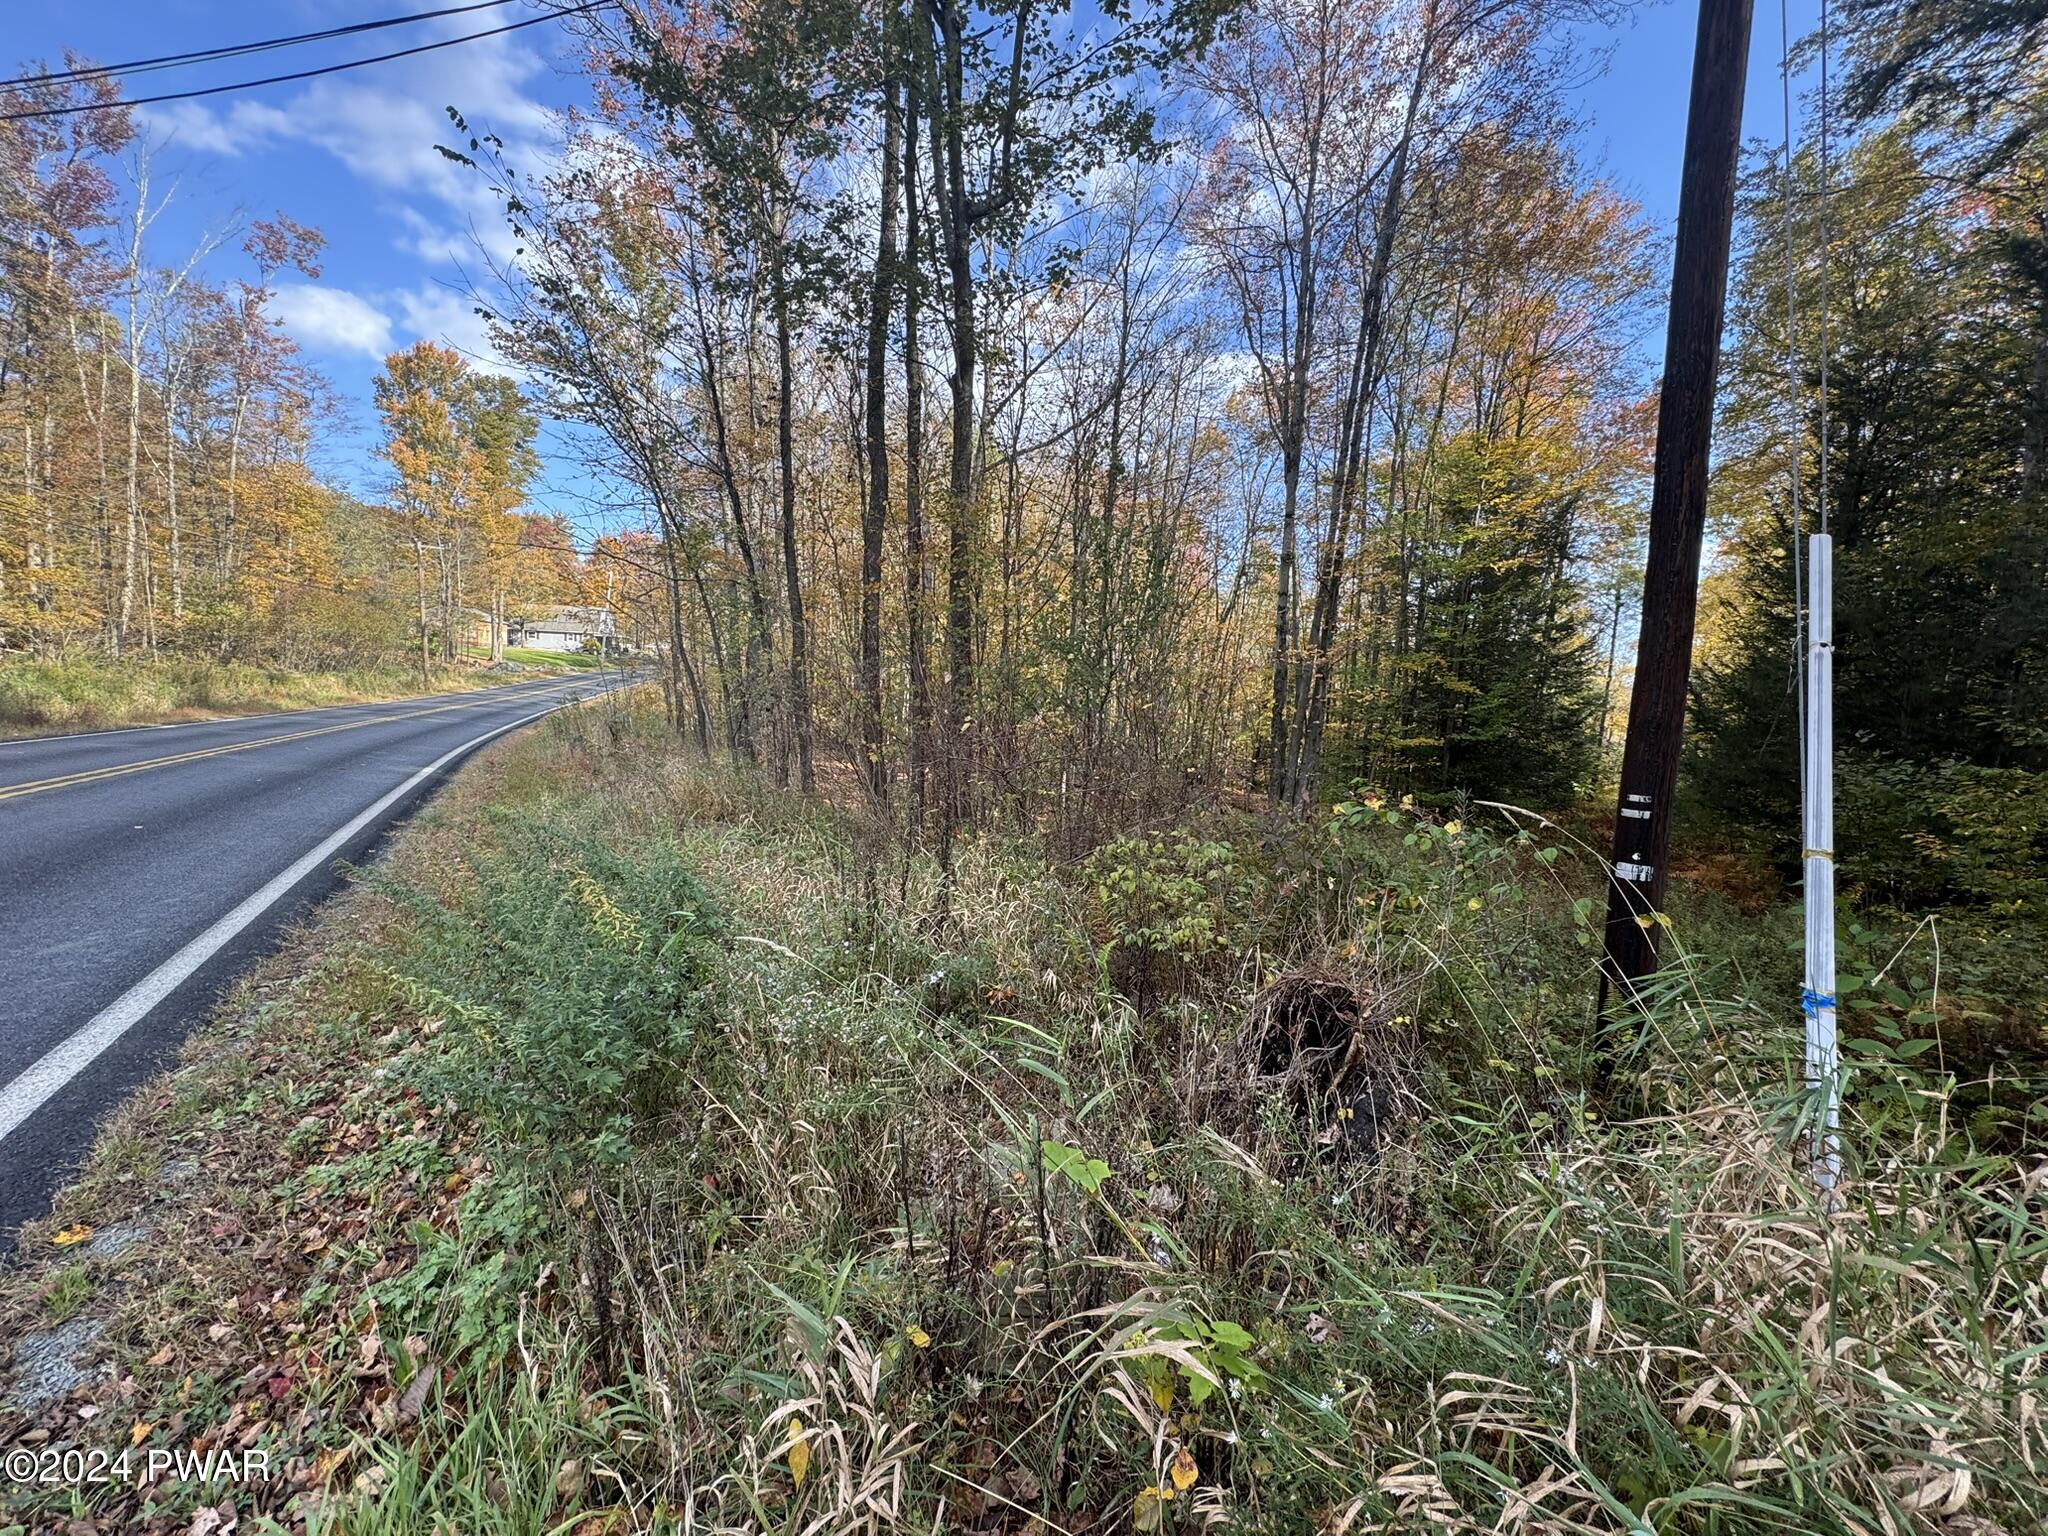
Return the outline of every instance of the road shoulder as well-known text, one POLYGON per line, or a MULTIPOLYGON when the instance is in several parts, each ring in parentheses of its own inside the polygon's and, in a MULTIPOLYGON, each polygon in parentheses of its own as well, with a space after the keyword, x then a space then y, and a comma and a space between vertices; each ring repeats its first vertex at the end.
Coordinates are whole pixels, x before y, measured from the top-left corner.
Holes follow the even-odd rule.
MULTIPOLYGON (((0 1493, 18 1517, 84 1516, 84 1530, 187 1531, 199 1511, 219 1506, 224 1522, 258 1508, 305 1518, 338 1477, 356 1433, 399 1407, 397 1380, 418 1375, 419 1361, 365 1357, 353 1335, 336 1358, 356 1297, 335 1280, 342 1256, 376 1245, 381 1256, 349 1272, 381 1278, 411 1263, 427 1231, 452 1227, 462 1191, 474 1175, 461 1131, 413 1090, 394 1087, 387 1065, 418 1042, 420 1020, 395 1005, 373 956, 409 916, 376 879, 352 882, 235 987, 211 1021, 188 1038, 178 1066, 142 1088, 105 1123, 79 1176, 59 1193, 50 1216, 23 1227, 16 1257, 0 1274, 0 1334, 13 1342, 0 1382, 0 1449, 74 1448, 131 1456, 136 1487, 24 1496, 18 1481, 0 1493), (273 1459, 256 1482, 229 1461, 214 1478, 146 1475, 148 1453, 262 1452, 273 1459), (403 1167, 381 1165, 362 1183, 330 1183, 316 1171, 401 1148, 403 1167)), ((405 879, 460 866, 464 829, 501 795, 527 744, 520 740, 491 745, 393 843, 379 869, 405 879)))

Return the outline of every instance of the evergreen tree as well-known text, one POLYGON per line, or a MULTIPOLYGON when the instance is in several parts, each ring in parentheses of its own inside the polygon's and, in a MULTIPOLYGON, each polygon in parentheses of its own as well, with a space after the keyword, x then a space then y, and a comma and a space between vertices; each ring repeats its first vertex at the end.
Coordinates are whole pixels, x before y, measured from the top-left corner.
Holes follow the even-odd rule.
MULTIPOLYGON (((1827 203, 1832 232, 1826 409, 1830 460, 1826 507, 1835 553, 1835 704, 1841 867, 1847 885, 1897 903, 1966 899, 2011 904, 2040 886, 2048 783, 2048 507, 2024 486, 2032 321, 2009 283, 2000 228, 1944 181, 1928 177, 1908 135, 1895 128, 1857 145, 1827 203)), ((1797 441, 1806 531, 1817 529, 1821 500, 1817 453, 1822 407, 1818 361, 1819 253, 1808 226, 1794 233, 1794 302, 1800 316, 1802 418, 1792 421, 1786 370, 1785 265, 1776 185, 1751 198, 1756 242, 1740 275, 1716 502, 1728 534, 1721 583, 1735 619, 1701 671, 1690 769, 1704 800, 1791 867, 1799 855, 1793 555, 1786 463, 1797 441)), ((1802 166, 1801 207, 1811 208, 1813 166, 1802 166)))

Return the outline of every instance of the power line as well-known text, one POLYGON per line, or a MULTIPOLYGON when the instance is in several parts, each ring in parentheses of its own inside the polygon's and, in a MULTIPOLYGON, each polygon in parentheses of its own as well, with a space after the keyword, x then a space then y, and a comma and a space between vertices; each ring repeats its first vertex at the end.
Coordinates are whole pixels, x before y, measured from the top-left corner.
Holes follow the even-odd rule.
POLYGON ((420 45, 375 56, 243 82, 132 99, 74 104, 57 108, 0 113, 0 122, 43 119, 206 97, 319 77, 378 63, 387 62, 498 35, 600 8, 615 0, 586 0, 581 4, 484 31, 420 45))
POLYGON ((166 68, 243 56, 310 42, 326 40, 501 6, 512 0, 473 0, 473 3, 354 24, 290 36, 102 66, 93 66, 26 76, 0 82, 0 90, 39 84, 62 83, 122 74, 144 73, 166 68))

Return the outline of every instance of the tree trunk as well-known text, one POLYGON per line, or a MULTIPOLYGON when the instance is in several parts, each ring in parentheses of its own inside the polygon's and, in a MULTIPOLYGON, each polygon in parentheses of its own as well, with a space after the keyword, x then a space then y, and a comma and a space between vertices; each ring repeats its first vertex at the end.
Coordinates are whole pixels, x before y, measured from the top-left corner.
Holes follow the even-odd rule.
POLYGON ((940 862, 950 872, 953 841, 964 815, 964 797, 972 772, 974 525, 975 367, 977 344, 971 246, 972 228, 965 173, 963 23, 956 0, 939 0, 937 7, 943 50, 944 133, 935 136, 935 149, 942 148, 941 227, 947 263, 953 362, 950 378, 951 446, 948 498, 949 537, 947 587, 946 718, 941 797, 940 862))
POLYGON ((1408 97, 1402 136, 1390 161, 1375 236, 1374 256, 1363 299, 1341 434, 1329 536, 1321 556, 1308 651, 1310 674, 1301 693, 1292 784, 1293 805, 1299 813, 1308 810, 1321 779, 1321 748, 1328 715, 1330 682, 1352 507, 1367 470, 1369 426, 1379 375, 1387 284, 1405 198, 1406 172, 1419 110, 1428 82, 1435 40, 1425 34, 1408 97))
POLYGON ((879 804, 886 797, 888 781, 884 738, 881 650, 881 588, 883 577, 883 545, 889 497, 889 458, 887 436, 887 348, 896 258, 897 177, 900 134, 892 10, 884 24, 884 55, 890 60, 882 86, 883 138, 878 241, 872 279, 865 365, 865 427, 868 482, 862 527, 859 658, 865 776, 870 791, 879 804))
POLYGON ((415 536, 413 543, 416 558, 419 644, 419 677, 423 692, 430 687, 430 631, 427 578, 426 548, 423 540, 415 536))
POLYGON ((681 577, 673 539, 665 536, 662 541, 671 632, 671 690, 675 703, 675 724, 679 734, 682 729, 682 691, 686 685, 692 702, 696 737, 700 753, 708 760, 710 754, 708 713, 700 683, 687 652, 681 596, 681 577))
POLYGON ((928 801, 933 706, 927 633, 925 529, 923 515, 924 394, 919 323, 921 301, 918 134, 920 94, 918 64, 913 61, 906 80, 902 188, 904 207, 905 260, 903 268, 905 388, 905 599, 909 707, 907 773, 910 805, 907 822, 909 840, 914 843, 922 835, 928 801))
POLYGON ((771 666, 773 649, 766 600, 746 521, 745 506, 731 458, 723 395, 708 323, 703 313, 701 295, 696 295, 698 338, 706 400, 714 432, 715 461, 734 531, 735 547, 741 562, 751 622, 732 712, 732 729, 736 752, 749 764, 758 760, 753 714, 753 688, 758 675, 771 666))
POLYGON ((797 497, 793 441, 793 366, 787 285, 782 256, 783 238, 779 233, 772 281, 777 367, 778 410, 777 433, 781 508, 781 532, 790 625, 789 696, 797 753, 797 778, 799 790, 807 794, 815 790, 814 733, 808 671, 808 630, 801 583, 795 522, 797 497))
POLYGON ((177 497, 177 455, 175 437, 175 375, 167 365, 164 409, 165 481, 166 510, 168 526, 172 621, 174 630, 182 625, 184 613, 183 565, 180 516, 177 497))

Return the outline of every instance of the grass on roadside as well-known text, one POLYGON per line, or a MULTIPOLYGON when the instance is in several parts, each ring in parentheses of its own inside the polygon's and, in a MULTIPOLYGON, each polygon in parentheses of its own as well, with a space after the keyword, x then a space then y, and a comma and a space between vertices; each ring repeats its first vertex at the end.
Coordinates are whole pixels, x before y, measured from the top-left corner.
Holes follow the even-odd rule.
MULTIPOLYGON (((528 666, 564 668, 574 670, 595 670, 605 664, 597 655, 580 652, 560 652, 520 647, 507 647, 503 654, 506 660, 528 666)), ((488 652, 471 652, 487 656, 488 652)))
POLYGON ((1699 901, 1672 934, 1690 950, 1625 1049, 1609 1119, 1591 1094, 1586 972, 1599 917, 1551 828, 1354 801, 1310 835, 1235 818, 1111 843, 1074 868, 992 841, 963 848, 946 926, 925 863, 902 866, 859 820, 693 763, 651 723, 604 708, 572 713, 497 751, 402 839, 394 859, 236 999, 178 1074, 128 1107, 0 1291, 5 1332, 94 1320, 105 1378, 0 1427, 0 1440, 265 1446, 284 1473, 260 1490, 170 1483, 38 1508, 124 1530, 186 1530, 198 1506, 234 1493, 242 1528, 350 1532, 1095 1530, 2014 1533, 2044 1522, 2042 1163, 2008 1120, 1952 1116, 1959 1088, 1909 1042, 1938 1035, 1957 1002, 1913 984, 1917 955, 1851 961, 1844 1016, 1858 1034, 1844 1197, 1825 1208, 1800 1154, 1797 1038, 1757 1001, 1790 980, 1783 944, 1699 901), (88 1258, 91 1236, 144 1211, 160 1238, 113 1259, 88 1258), (1354 1072, 1333 1092, 1302 1062, 1338 1038, 1354 1072))
MULTIPOLYGON (((394 662, 341 671, 295 672, 243 663, 227 663, 187 658, 128 658, 80 657, 57 661, 6 660, 0 663, 0 735, 20 736, 207 718, 215 715, 271 712, 393 699, 421 694, 417 670, 394 662)), ((505 679, 471 669, 438 668, 433 674, 431 692, 455 692, 499 683, 505 679)))

